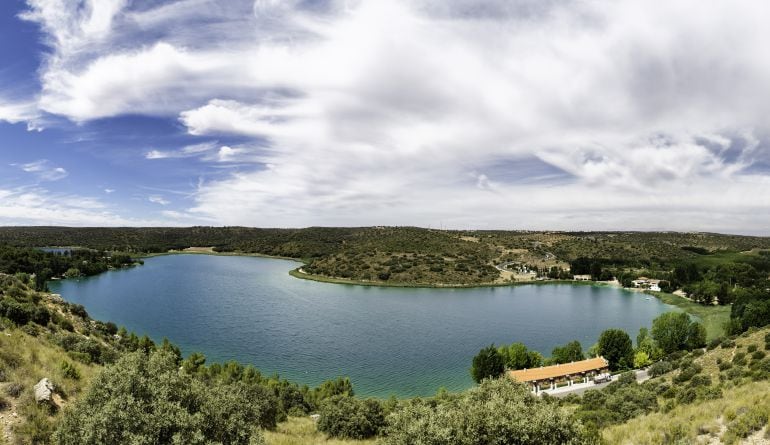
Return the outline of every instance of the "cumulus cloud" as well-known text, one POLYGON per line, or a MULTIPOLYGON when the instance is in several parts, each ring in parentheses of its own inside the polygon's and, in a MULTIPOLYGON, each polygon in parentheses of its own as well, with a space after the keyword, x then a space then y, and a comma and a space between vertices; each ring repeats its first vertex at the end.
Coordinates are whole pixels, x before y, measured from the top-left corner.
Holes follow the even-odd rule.
POLYGON ((64 178, 68 176, 67 170, 61 167, 52 166, 50 162, 44 158, 30 163, 22 164, 11 164, 28 173, 34 174, 36 178, 41 181, 56 181, 64 178))
MULTIPOLYGON (((770 67, 763 43, 770 41, 770 5, 755 1, 709 2, 679 0, 652 5, 640 0, 598 1, 366 1, 331 1, 312 9, 300 1, 228 2, 203 19, 205 8, 181 15, 172 12, 190 3, 211 5, 203 0, 187 0, 135 12, 118 0, 96 8, 93 0, 84 8, 67 7, 61 0, 34 0, 28 19, 40 22, 49 33, 54 51, 42 75, 41 109, 79 121, 137 112, 176 116, 191 135, 203 137, 236 136, 252 140, 251 148, 227 146, 207 150, 209 160, 246 159, 256 165, 200 185, 190 214, 216 218, 224 224, 268 225, 359 224, 401 224, 510 227, 761 230, 770 189, 767 172, 754 168, 768 159, 767 139, 770 110, 770 67), (200 33, 179 31, 184 24, 206 22, 200 33), (226 29, 236 19, 240 33, 226 29), (543 165, 531 172, 522 165, 543 165), (514 179, 499 166, 516 171, 514 179)), ((146 152, 148 159, 194 155, 183 150, 146 152)))

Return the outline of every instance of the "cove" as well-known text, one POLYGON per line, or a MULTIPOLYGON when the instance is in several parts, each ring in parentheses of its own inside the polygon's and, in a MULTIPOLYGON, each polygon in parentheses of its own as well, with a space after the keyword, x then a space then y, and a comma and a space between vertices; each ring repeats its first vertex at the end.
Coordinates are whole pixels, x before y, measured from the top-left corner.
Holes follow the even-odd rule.
POLYGON ((577 339, 588 349, 605 328, 622 328, 634 338, 640 326, 648 326, 658 314, 674 309, 653 298, 615 288, 564 284, 458 289, 378 287, 331 284, 293 278, 287 272, 300 264, 292 261, 242 256, 168 255, 145 259, 145 266, 113 271, 89 278, 49 282, 49 287, 68 301, 84 305, 92 318, 113 322, 158 341, 164 337, 179 345, 185 355, 197 351, 205 354, 209 362, 232 360, 253 365, 265 374, 277 372, 284 378, 312 386, 338 376, 349 376, 358 395, 384 397, 430 396, 442 387, 454 392, 473 385, 468 371, 472 357, 484 346, 518 341, 548 356, 553 347, 577 339))

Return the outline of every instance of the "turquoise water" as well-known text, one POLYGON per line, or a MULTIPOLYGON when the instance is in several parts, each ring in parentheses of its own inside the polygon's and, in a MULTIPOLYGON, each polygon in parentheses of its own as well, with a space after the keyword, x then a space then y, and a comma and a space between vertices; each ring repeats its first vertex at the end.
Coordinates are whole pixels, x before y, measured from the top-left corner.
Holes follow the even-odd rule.
POLYGON ((188 353, 202 351, 210 361, 234 360, 255 365, 264 373, 279 372, 281 376, 311 386, 343 374, 350 377, 359 396, 404 396, 433 395, 440 387, 458 391, 473 385, 468 371, 472 357, 484 346, 519 341, 548 356, 552 348, 577 338, 587 349, 604 329, 618 326, 634 336, 640 327, 649 325, 655 316, 672 308, 654 299, 617 289, 587 286, 547 285, 465 289, 426 289, 371 287, 330 284, 292 278, 287 272, 299 265, 294 261, 249 257, 194 255, 170 255, 145 259, 145 265, 78 280, 53 281, 48 285, 68 301, 83 304, 93 318, 113 322, 158 340, 167 337, 188 353))

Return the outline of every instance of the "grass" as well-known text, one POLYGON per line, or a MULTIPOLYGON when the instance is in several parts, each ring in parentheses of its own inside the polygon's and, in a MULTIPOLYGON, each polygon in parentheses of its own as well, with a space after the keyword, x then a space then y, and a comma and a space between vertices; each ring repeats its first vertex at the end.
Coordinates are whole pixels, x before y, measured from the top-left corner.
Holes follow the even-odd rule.
POLYGON ((266 441, 268 445, 314 445, 318 444, 335 445, 368 444, 375 444, 377 440, 352 440, 328 439, 325 434, 317 431, 314 421, 308 417, 289 417, 287 421, 279 424, 275 431, 267 431, 264 433, 266 441))
POLYGON ((6 382, 0 384, 0 393, 8 400, 12 402, 12 409, 18 413, 18 420, 14 425, 12 430, 15 437, 10 443, 47 443, 48 435, 52 432, 56 419, 49 411, 39 406, 34 400, 33 387, 39 380, 45 377, 49 378, 56 388, 56 393, 62 399, 57 401, 61 409, 77 398, 86 389, 89 382, 101 368, 97 366, 87 365, 75 362, 60 348, 52 346, 44 340, 29 335, 18 329, 6 329, 0 333, 0 362, 6 373, 6 382), (69 378, 61 365, 65 360, 76 368, 79 375, 78 379, 69 378), (23 389, 18 398, 6 396, 6 388, 12 384, 20 384, 23 389))
POLYGON ((755 382, 725 391, 723 398, 690 405, 681 405, 666 413, 659 412, 633 419, 623 424, 604 429, 603 436, 607 443, 618 444, 658 445, 668 443, 694 443, 699 436, 715 438, 720 437, 729 443, 733 438, 732 430, 744 423, 743 416, 754 416, 758 410, 766 416, 770 411, 770 393, 767 382, 755 382))
POLYGON ((700 319, 706 329, 707 335, 707 339, 711 340, 725 335, 725 324, 729 321, 731 308, 730 306, 707 306, 696 303, 676 295, 659 292, 649 293, 659 299, 664 303, 675 306, 700 319))
MULTIPOLYGON (((753 434, 764 435, 767 440, 770 436, 767 430, 770 413, 770 386, 767 381, 753 381, 747 377, 721 382, 718 362, 730 362, 737 352, 746 352, 752 344, 764 350, 764 338, 770 329, 762 329, 743 334, 734 341, 734 345, 725 348, 718 347, 695 359, 703 368, 702 374, 711 377, 712 385, 723 390, 722 397, 711 400, 700 400, 692 404, 679 404, 669 411, 664 410, 629 420, 625 423, 606 428, 602 433, 607 444, 629 444, 648 445, 688 443, 736 443, 753 434)), ((677 370, 660 378, 672 385, 671 379, 677 370)))

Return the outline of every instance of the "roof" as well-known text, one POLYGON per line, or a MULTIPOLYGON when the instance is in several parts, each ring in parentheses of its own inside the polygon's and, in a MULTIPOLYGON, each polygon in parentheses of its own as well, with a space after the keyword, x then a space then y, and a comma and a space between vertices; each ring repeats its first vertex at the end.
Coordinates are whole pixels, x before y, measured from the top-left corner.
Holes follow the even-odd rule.
POLYGON ((512 370, 507 372, 508 377, 521 382, 526 382, 544 380, 570 375, 603 369, 608 367, 608 361, 602 357, 597 357, 581 361, 524 370, 512 370))

